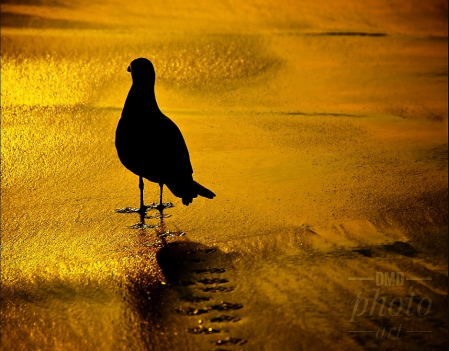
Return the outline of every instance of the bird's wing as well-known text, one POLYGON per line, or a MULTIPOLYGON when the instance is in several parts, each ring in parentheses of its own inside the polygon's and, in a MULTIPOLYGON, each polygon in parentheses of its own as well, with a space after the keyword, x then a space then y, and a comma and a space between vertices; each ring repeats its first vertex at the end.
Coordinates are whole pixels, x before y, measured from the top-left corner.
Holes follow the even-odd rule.
POLYGON ((167 159, 166 168, 171 172, 176 172, 179 176, 184 175, 191 175, 193 171, 187 146, 181 132, 174 122, 166 117, 164 119, 162 131, 163 129, 165 132, 163 146, 162 150, 167 159))

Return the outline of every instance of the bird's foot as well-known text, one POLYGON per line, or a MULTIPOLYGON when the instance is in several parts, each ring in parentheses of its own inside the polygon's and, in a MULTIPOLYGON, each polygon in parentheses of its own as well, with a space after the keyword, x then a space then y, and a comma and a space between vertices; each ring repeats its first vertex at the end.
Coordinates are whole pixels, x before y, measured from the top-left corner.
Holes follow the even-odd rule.
POLYGON ((127 207, 116 209, 115 210, 116 213, 134 213, 145 214, 148 209, 156 209, 160 211, 163 211, 164 209, 174 207, 174 205, 170 202, 161 204, 156 203, 152 203, 143 207, 137 208, 131 207, 127 207))
POLYGON ((166 203, 153 203, 148 205, 147 208, 150 209, 156 209, 160 211, 165 209, 168 208, 174 207, 174 205, 170 202, 166 203))

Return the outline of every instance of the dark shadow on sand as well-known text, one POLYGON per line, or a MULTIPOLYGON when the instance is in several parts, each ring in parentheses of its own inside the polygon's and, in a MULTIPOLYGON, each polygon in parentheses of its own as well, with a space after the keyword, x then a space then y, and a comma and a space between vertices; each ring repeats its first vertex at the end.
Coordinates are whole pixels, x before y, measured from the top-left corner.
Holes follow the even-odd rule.
POLYGON ((133 281, 129 288, 133 307, 137 310, 141 320, 141 334, 148 350, 158 350, 155 346, 168 340, 162 335, 173 334, 177 335, 168 341, 171 345, 165 344, 163 349, 175 349, 196 350, 202 342, 210 343, 212 350, 215 343, 216 347, 224 344, 241 345, 247 343, 246 339, 232 337, 227 330, 223 329, 223 323, 232 323, 237 326, 241 318, 239 314, 244 306, 233 300, 232 293, 235 287, 226 275, 227 267, 232 265, 233 255, 224 253, 215 247, 211 247, 184 239, 180 239, 169 242, 162 238, 164 242, 159 248, 155 257, 165 279, 162 283, 146 285, 147 277, 139 277, 133 281), (192 334, 199 335, 205 335, 216 334, 216 340, 203 340, 191 337, 192 334))

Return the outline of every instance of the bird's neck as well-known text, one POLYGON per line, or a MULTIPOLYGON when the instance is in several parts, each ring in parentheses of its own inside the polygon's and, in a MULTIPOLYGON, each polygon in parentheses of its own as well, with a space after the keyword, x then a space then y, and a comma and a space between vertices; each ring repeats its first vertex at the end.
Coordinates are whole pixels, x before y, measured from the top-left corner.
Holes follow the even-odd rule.
POLYGON ((143 111, 160 111, 156 99, 155 95, 154 86, 150 86, 134 82, 132 85, 125 103, 125 107, 128 107, 134 110, 137 109, 143 111))

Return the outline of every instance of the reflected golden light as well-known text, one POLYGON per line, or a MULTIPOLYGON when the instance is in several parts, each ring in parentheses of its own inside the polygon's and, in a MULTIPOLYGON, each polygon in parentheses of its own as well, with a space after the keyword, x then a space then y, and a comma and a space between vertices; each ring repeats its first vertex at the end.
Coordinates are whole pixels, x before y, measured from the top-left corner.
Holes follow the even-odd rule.
MULTIPOLYGON (((34 1, 35 6, 12 0, 2 5, 1 96, 2 350, 15 350, 20 342, 23 349, 100 350, 186 350, 209 349, 213 345, 248 342, 248 349, 279 349, 341 350, 357 343, 343 333, 334 344, 329 335, 340 333, 346 308, 359 286, 347 286, 347 276, 370 274, 380 267, 419 274, 425 271, 433 276, 432 286, 418 286, 439 305, 447 306, 447 280, 439 273, 447 271, 447 173, 447 2, 394 1, 386 5, 381 1, 285 1, 216 2, 154 1, 69 2, 64 0, 34 1), (185 209, 175 200, 167 228, 188 233, 175 241, 194 247, 218 247, 219 255, 204 254, 173 262, 174 270, 190 273, 188 282, 169 281, 161 269, 159 229, 130 230, 138 216, 114 213, 115 208, 137 205, 137 179, 120 165, 114 146, 114 132, 132 79, 125 70, 133 58, 149 57, 156 69, 156 94, 160 107, 183 131, 198 180, 212 186, 218 198, 185 209), (209 311, 218 302, 238 305, 240 315, 224 327, 211 326, 212 313, 197 321, 199 335, 230 329, 213 340, 190 334, 193 317, 177 314, 175 310, 209 311), (412 257, 384 250, 385 242, 409 242, 420 255, 412 257), (229 281, 220 285, 196 276, 197 265, 205 269, 216 268, 229 281), (201 298, 199 303, 180 301, 185 296, 201 298)), ((438 328, 432 336, 433 347, 446 342, 447 333, 438 328)), ((147 185, 146 202, 157 200, 158 188, 147 185)), ((445 308, 440 308, 433 317, 437 324, 446 322, 445 308)), ((424 320, 412 320, 410 327, 436 325, 424 320)), ((416 344, 404 341, 403 350, 412 350, 416 344)), ((148 160, 157 151, 149 145, 148 160)), ((408 293, 398 288, 387 294, 408 293)))

